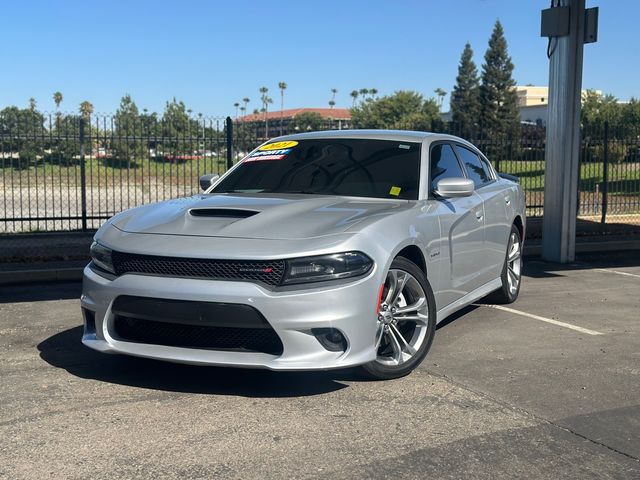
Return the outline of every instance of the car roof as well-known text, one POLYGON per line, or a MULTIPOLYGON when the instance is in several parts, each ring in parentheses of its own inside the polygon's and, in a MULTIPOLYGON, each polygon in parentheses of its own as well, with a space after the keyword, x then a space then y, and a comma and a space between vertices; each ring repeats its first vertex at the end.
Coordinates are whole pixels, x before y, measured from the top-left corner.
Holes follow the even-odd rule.
POLYGON ((431 141, 440 140, 458 141, 466 144, 470 144, 463 139, 451 135, 427 132, 403 130, 376 130, 354 129, 352 130, 334 130, 311 132, 287 135, 271 139, 270 142, 276 141, 293 140, 316 139, 346 138, 361 139, 389 140, 394 141, 417 142, 421 142, 425 139, 430 139, 431 141))

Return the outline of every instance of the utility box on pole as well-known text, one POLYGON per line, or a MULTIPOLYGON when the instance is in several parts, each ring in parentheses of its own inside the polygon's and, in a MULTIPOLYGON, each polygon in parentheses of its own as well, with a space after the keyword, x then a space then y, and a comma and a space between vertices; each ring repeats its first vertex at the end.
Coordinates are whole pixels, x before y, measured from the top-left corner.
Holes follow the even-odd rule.
POLYGON ((588 20, 584 0, 558 0, 555 6, 542 12, 541 36, 549 36, 548 56, 550 60, 549 82, 548 119, 546 129, 545 175, 542 255, 545 260, 563 263, 572 262, 575 257, 575 241, 578 194, 580 139, 580 119, 582 80, 583 44, 597 39, 597 10, 590 9, 588 20), (589 24, 589 33, 584 27, 589 24))

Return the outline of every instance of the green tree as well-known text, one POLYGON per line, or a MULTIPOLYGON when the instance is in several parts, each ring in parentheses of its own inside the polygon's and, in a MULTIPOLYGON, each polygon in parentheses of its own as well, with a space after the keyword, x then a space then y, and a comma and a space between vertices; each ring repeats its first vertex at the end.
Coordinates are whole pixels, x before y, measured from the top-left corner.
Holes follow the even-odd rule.
POLYGON ((452 116, 452 120, 456 129, 463 136, 468 134, 478 123, 480 110, 479 81, 477 69, 473 59, 473 51, 470 44, 466 43, 465 47, 462 53, 458 69, 458 74, 456 78, 456 83, 451 94, 450 105, 452 116))
POLYGON ((500 22, 496 21, 495 27, 489 40, 489 45, 484 57, 485 61, 482 68, 480 91, 480 123, 487 136, 491 138, 498 139, 511 136, 518 131, 519 123, 519 113, 517 107, 517 95, 515 89, 516 82, 512 77, 514 66, 509 55, 503 28, 500 22))
POLYGON ((17 169, 27 169, 43 155, 43 142, 39 139, 43 134, 44 117, 41 113, 34 109, 29 108, 23 109, 13 106, 9 106, 0 111, 0 153, 0 162, 4 165, 10 165, 17 169))
POLYGON ((382 97, 378 99, 371 99, 351 109, 352 118, 355 125, 360 128, 420 130, 425 131, 431 130, 432 121, 439 119, 439 111, 436 101, 432 99, 425 100, 419 93, 410 91, 397 91, 392 95, 382 97))
POLYGON ((618 103, 618 99, 614 96, 610 94, 602 94, 594 90, 587 90, 582 96, 581 120, 583 124, 587 126, 596 125, 601 125, 606 121, 613 125, 621 123, 623 107, 618 103))
POLYGON ((321 115, 315 112, 304 112, 295 116, 289 125, 289 129, 296 132, 316 131, 322 129, 323 119, 321 115))
POLYGON ((35 99, 36 98, 31 97, 29 100, 29 109, 32 111, 36 111, 37 109, 37 103, 35 99))
POLYGON ((139 113, 138 107, 129 94, 125 94, 121 99, 120 104, 114 116, 114 128, 113 143, 111 147, 113 158, 111 162, 113 166, 121 167, 124 166, 130 166, 146 156, 147 144, 139 138, 143 135, 144 124, 143 119, 139 113))
POLYGON ((165 156, 187 155, 192 153, 195 148, 188 137, 196 134, 198 126, 196 121, 190 118, 184 103, 173 98, 172 102, 167 102, 165 108, 162 119, 162 148, 165 156))

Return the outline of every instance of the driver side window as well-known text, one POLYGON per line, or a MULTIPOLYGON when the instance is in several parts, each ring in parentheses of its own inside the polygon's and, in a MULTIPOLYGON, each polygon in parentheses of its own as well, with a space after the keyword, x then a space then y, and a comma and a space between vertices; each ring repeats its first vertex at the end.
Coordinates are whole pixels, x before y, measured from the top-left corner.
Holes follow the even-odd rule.
POLYGON ((448 144, 438 144, 432 147, 430 157, 430 167, 431 183, 430 185, 431 191, 437 190, 437 181, 447 178, 464 178, 465 176, 452 147, 448 144))

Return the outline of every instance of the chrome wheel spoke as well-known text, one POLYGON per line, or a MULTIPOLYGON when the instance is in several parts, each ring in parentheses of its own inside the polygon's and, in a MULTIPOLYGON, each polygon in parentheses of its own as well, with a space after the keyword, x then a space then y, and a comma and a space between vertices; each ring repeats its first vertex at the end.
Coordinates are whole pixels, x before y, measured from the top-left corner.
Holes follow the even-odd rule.
POLYGON ((392 357, 393 360, 396 365, 401 365, 404 361, 404 357, 401 345, 399 340, 396 336, 392 329, 389 329, 386 336, 391 346, 393 352, 392 357))
POLYGON ((398 285, 397 270, 391 270, 388 275, 387 278, 390 283, 388 289, 387 294, 384 300, 384 304, 390 305, 391 301, 395 294, 398 285))
POLYGON ((395 314, 398 315, 402 315, 406 313, 411 313, 416 312, 422 308, 426 305, 426 297, 421 297, 415 302, 409 305, 402 307, 396 309, 395 314))
POLYGON ((419 312, 415 315, 402 315, 396 316, 397 322, 410 321, 414 322, 418 328, 426 327, 428 324, 428 315, 419 312))
POLYGON ((416 353, 416 349, 408 343, 402 334, 398 329, 396 325, 391 325, 390 330, 394 335, 397 339, 402 351, 412 356, 416 353))
POLYGON ((403 275, 401 279, 397 279, 396 289, 391 300, 390 305, 394 305, 396 304, 410 277, 410 275, 402 271, 403 275))

